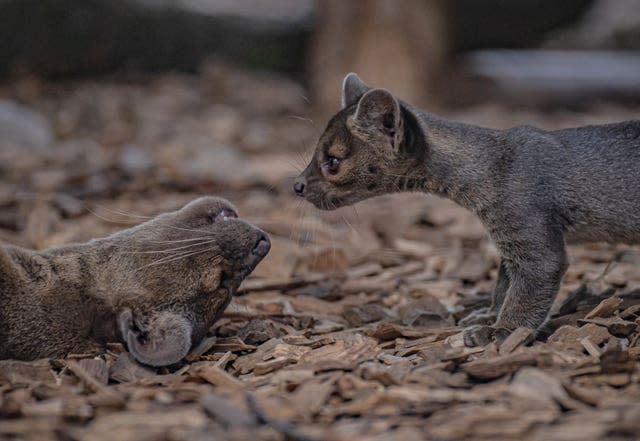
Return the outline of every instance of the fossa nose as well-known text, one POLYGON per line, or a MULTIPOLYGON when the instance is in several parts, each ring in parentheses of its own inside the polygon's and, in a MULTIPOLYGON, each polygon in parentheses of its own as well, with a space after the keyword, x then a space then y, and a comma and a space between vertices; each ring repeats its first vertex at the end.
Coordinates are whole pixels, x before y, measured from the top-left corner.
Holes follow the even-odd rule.
POLYGON ((302 177, 298 177, 295 181, 293 187, 294 191, 298 196, 303 197, 304 197, 304 192, 306 185, 306 180, 302 177))
POLYGON ((265 257, 268 253, 271 247, 271 243, 267 235, 261 232, 259 238, 256 244, 252 250, 252 254, 261 257, 265 257))

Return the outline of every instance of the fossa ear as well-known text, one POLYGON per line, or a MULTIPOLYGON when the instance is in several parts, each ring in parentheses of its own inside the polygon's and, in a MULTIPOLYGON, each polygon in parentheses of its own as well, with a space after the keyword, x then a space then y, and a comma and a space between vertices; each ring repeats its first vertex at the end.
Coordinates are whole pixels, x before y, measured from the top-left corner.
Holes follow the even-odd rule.
POLYGON ((342 93, 342 107, 343 109, 352 105, 356 104, 365 93, 371 89, 354 73, 348 73, 343 80, 342 93))
POLYGON ((166 366, 176 363, 186 356, 191 347, 191 340, 192 326, 185 317, 168 311, 162 311, 154 314, 143 324, 134 319, 130 309, 126 309, 118 316, 118 322, 122 336, 127 345, 128 349, 137 361, 152 366, 166 366))
POLYGON ((388 140, 392 149, 398 150, 401 142, 403 133, 402 126, 401 109, 398 101, 389 91, 382 89, 372 89, 364 94, 360 99, 353 118, 354 124, 362 130, 372 133, 382 133, 388 140))

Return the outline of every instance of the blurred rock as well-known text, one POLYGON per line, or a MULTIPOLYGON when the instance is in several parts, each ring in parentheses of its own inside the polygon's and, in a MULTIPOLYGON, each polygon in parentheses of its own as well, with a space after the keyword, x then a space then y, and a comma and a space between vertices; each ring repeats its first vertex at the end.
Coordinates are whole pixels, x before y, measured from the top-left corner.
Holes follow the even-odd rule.
POLYGON ((409 326, 429 326, 438 325, 443 326, 449 324, 445 320, 449 315, 446 309, 435 297, 425 294, 421 298, 413 300, 399 309, 399 314, 402 324, 409 326))
POLYGON ((573 49, 617 49, 636 50, 640 49, 640 6, 640 0, 595 0, 579 22, 568 28, 558 31, 551 35, 545 45, 550 48, 573 49))
POLYGON ((250 321, 242 328, 238 331, 238 335, 246 344, 255 345, 261 344, 273 338, 278 338, 282 336, 282 333, 273 321, 269 320, 254 319, 250 321))
POLYGON ((361 326, 367 323, 388 319, 390 315, 386 309, 379 304, 375 303, 372 303, 359 306, 345 306, 343 313, 343 317, 353 326, 361 326))
POLYGON ((33 246, 37 248, 46 248, 49 244, 49 240, 52 234, 57 228, 60 222, 60 214, 46 201, 38 201, 32 209, 28 217, 27 223, 23 232, 25 239, 33 246))
POLYGON ((48 121, 39 113, 27 107, 11 101, 0 100, 0 146, 8 145, 12 145, 30 148, 38 150, 42 150, 48 147, 53 141, 53 136, 51 127, 48 121))
POLYGON ((234 187, 246 187, 256 183, 258 175, 252 162, 247 161, 238 151, 224 145, 212 144, 209 139, 202 137, 193 137, 193 139, 187 139, 169 143, 160 147, 158 151, 158 157, 160 161, 160 166, 172 177, 185 180, 199 180, 213 182, 234 187))
POLYGON ((85 206, 82 201, 70 195, 62 193, 55 196, 54 202, 56 206, 60 211, 64 217, 71 218, 77 217, 86 212, 85 206))
POLYGON ((128 145, 122 150, 120 157, 120 166, 126 173, 135 174, 142 173, 150 170, 154 165, 154 160, 152 156, 148 151, 132 145, 128 145))

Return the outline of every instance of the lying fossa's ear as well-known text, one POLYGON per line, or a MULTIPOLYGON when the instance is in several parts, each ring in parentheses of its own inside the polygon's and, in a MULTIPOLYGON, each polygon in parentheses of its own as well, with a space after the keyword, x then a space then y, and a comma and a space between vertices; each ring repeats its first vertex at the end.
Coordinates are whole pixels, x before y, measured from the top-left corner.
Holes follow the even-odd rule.
POLYGON ((378 133, 382 133, 388 140, 390 147, 395 150, 399 149, 403 134, 401 112, 398 100, 389 92, 383 89, 372 89, 364 94, 360 99, 355 113, 353 119, 354 124, 361 130, 365 131, 371 134, 378 133))
POLYGON ((356 104, 365 93, 371 89, 354 73, 348 73, 343 80, 342 93, 342 107, 343 109, 352 105, 356 104))
POLYGON ((0 248, 0 286, 4 285, 8 285, 13 282, 20 284, 30 281, 41 283, 47 283, 52 277, 51 269, 47 259, 39 255, 28 250, 15 247, 11 256, 6 249, 0 248))
POLYGON ((152 366, 164 366, 176 363, 186 356, 191 347, 191 339, 192 327, 186 318, 178 314, 167 311, 156 312, 143 324, 134 319, 130 309, 125 309, 118 317, 120 331, 129 351, 139 362, 152 366))

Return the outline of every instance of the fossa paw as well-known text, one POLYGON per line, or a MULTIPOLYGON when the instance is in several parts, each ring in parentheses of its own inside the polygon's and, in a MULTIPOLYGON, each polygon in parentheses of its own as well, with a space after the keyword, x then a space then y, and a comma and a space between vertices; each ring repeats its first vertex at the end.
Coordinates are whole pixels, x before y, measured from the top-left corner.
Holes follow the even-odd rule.
POLYGON ((463 332, 463 339, 465 346, 470 347, 485 346, 493 342, 499 343, 505 340, 511 332, 504 328, 498 328, 486 325, 474 325, 466 328, 463 332))

